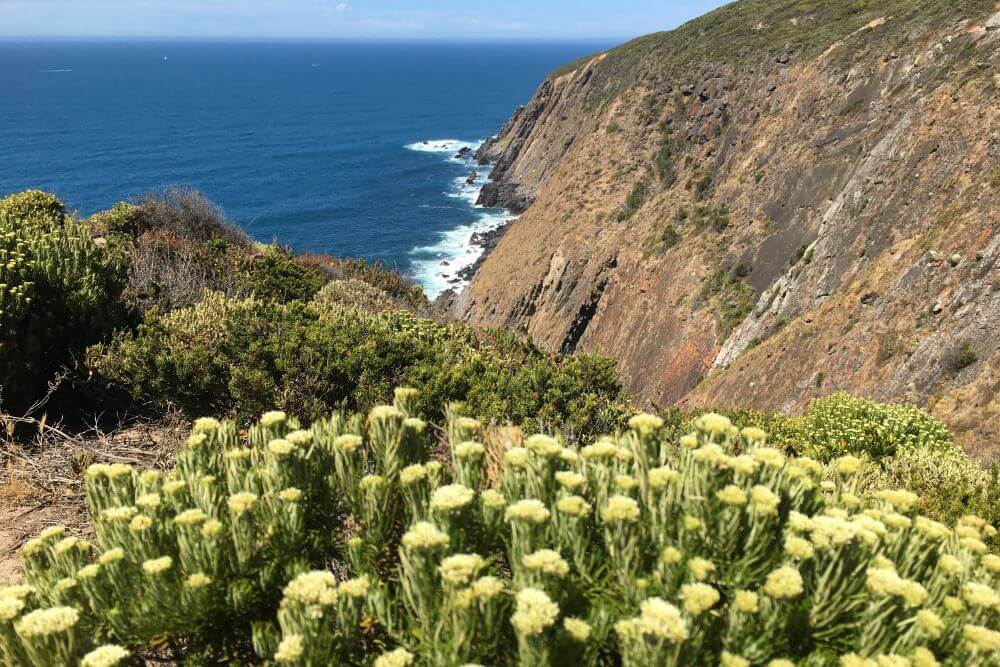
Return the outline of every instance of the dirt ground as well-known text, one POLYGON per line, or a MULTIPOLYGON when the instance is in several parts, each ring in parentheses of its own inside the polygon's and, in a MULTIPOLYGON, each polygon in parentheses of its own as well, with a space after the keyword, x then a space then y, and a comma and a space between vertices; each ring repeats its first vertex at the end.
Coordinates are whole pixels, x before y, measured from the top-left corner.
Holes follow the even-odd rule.
POLYGON ((71 435, 55 428, 43 427, 40 435, 27 442, 0 440, 0 584, 14 582, 21 577, 20 546, 47 526, 63 525, 73 534, 89 540, 91 535, 82 482, 83 472, 92 463, 128 463, 141 468, 164 468, 171 464, 176 447, 187 434, 188 426, 181 419, 171 418, 158 422, 133 425, 112 433, 89 432, 81 435, 71 435))

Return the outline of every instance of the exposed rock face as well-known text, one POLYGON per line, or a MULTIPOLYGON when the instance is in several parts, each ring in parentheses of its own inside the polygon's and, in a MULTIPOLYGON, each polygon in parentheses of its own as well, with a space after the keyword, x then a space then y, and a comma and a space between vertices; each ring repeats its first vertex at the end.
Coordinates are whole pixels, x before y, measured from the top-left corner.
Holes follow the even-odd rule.
POLYGON ((799 410, 813 397, 841 389, 876 398, 917 402, 946 420, 970 447, 1000 452, 1000 106, 997 101, 1000 31, 987 29, 993 3, 967 0, 899 19, 877 2, 868 14, 847 18, 827 44, 813 37, 825 10, 801 11, 802 3, 775 0, 792 13, 801 34, 755 24, 743 44, 727 43, 715 53, 712 40, 734 37, 712 26, 739 20, 740 2, 671 33, 645 38, 552 75, 477 156, 496 163, 493 187, 484 190, 484 201, 525 212, 505 232, 451 308, 470 322, 525 331, 553 349, 603 351, 616 359, 633 389, 654 402, 799 410))

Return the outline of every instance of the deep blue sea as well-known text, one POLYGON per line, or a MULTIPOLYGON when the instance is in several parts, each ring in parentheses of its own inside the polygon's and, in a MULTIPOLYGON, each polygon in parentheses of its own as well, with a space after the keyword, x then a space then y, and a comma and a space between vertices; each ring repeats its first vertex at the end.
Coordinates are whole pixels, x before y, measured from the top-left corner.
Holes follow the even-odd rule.
POLYGON ((472 262, 479 251, 467 243, 473 231, 501 224, 506 213, 472 206, 486 170, 476 184, 464 185, 472 165, 452 158, 461 146, 476 144, 496 131, 517 105, 525 103, 547 73, 567 61, 607 48, 610 44, 298 43, 0 41, 0 196, 31 187, 54 191, 70 208, 85 215, 166 186, 197 188, 224 208, 228 216, 261 242, 275 240, 299 250, 382 260, 418 279, 432 296, 449 285, 458 269, 472 262))

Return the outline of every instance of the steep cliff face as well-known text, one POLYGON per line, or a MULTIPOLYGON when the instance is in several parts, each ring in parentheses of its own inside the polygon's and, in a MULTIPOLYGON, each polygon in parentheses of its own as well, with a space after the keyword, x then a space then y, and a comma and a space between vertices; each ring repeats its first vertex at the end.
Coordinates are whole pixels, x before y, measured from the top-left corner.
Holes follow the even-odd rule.
POLYGON ((474 323, 523 330, 556 350, 600 350, 616 358, 633 389, 651 401, 703 405, 731 404, 795 411, 815 396, 842 389, 881 399, 908 400, 927 406, 957 430, 968 445, 1000 451, 1000 217, 1000 17, 992 0, 825 3, 784 0, 743 0, 668 33, 653 35, 555 71, 480 155, 497 164, 487 201, 525 208, 454 304, 455 313, 474 323))

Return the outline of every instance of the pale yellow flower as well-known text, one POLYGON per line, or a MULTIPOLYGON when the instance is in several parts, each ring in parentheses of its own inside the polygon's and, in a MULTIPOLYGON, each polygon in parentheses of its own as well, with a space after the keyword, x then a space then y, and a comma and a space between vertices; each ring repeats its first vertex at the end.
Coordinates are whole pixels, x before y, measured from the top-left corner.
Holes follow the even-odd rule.
POLYGON ((721 667, 750 667, 750 662, 747 660, 737 655, 732 654, 726 651, 723 651, 720 657, 720 661, 721 667))
POLYGON ((680 562, 683 557, 682 553, 674 547, 666 547, 661 551, 660 560, 667 565, 672 565, 680 562))
POLYGON ((523 557, 522 563, 527 570, 532 571, 540 572, 544 574, 561 578, 568 574, 569 570, 569 566, 557 551, 549 549, 541 549, 523 557))
POLYGON ((803 584, 803 580, 798 570, 789 566, 784 566, 768 574, 764 588, 764 592, 770 596, 776 598, 792 598, 801 594, 804 589, 803 584))
POLYGON ((912 667, 939 667, 939 663, 933 653, 925 647, 917 647, 910 655, 910 659, 912 663, 912 667))
POLYGON ((540 500, 534 499, 524 499, 512 504, 508 506, 505 512, 505 520, 510 521, 519 521, 527 523, 538 524, 546 522, 550 516, 550 512, 540 500))
POLYGON ((790 536, 786 538, 784 546, 785 553, 795 560, 800 561, 811 559, 814 555, 815 551, 812 545, 808 540, 795 536, 790 536))
POLYGON ((751 591, 742 590, 735 592, 734 601, 735 609, 743 613, 753 614, 758 612, 759 606, 759 598, 757 594, 751 591))
POLYGON ((562 452, 562 446, 555 438, 542 434, 535 434, 526 439, 524 445, 527 450, 539 456, 546 458, 557 458, 562 452))
POLYGON ((688 570, 696 581, 701 581, 709 577, 710 574, 716 570, 715 564, 704 558, 697 557, 689 560, 687 564, 688 570))
POLYGON ((884 490, 877 493, 876 497, 890 505, 900 512, 906 512, 913 508, 919 501, 919 497, 915 494, 905 489, 898 489, 894 490, 884 490))
POLYGON ((427 469, 421 464, 414 464, 404 467, 400 472, 399 478, 400 480, 400 484, 404 486, 409 486, 427 478, 427 469))
POLYGON ((352 598, 360 599, 365 597, 368 592, 370 584, 367 576, 362 576, 344 581, 340 583, 337 589, 338 594, 352 598))
POLYGON ((430 500, 430 507, 432 511, 449 513, 458 511, 470 505, 474 498, 474 491, 460 484, 452 484, 437 488, 433 493, 430 500))
POLYGON ((719 592, 713 587, 709 585, 701 583, 696 583, 692 584, 686 584, 681 587, 680 595, 684 603, 684 611, 692 616, 696 616, 714 607, 720 598, 719 592))
POLYGON ((925 609, 918 611, 915 618, 917 625, 921 630, 932 638, 938 638, 941 634, 944 628, 944 624, 941 618, 935 612, 925 609))
POLYGON ((722 415, 715 413, 705 413, 696 419, 694 422, 695 427, 700 431, 716 434, 723 434, 729 432, 732 428, 732 423, 730 419, 722 415))
POLYGON ((283 592, 285 600, 296 602, 303 605, 310 605, 329 606, 335 604, 337 597, 337 579, 330 571, 311 571, 300 575, 287 584, 283 592))
POLYGON ((648 480, 651 488, 659 490, 665 488, 679 478, 680 473, 669 466, 662 466, 650 470, 648 474, 648 480))
POLYGON ((862 463, 860 459, 851 455, 844 455, 835 460, 837 472, 848 477, 855 474, 859 471, 862 463))
POLYGON ((506 504, 506 500, 502 494, 493 489, 486 489, 481 494, 480 498, 483 505, 485 507, 493 509, 498 509, 504 507, 506 504))
POLYGON ((744 506, 747 502, 747 495, 742 489, 734 485, 730 485, 716 493, 716 498, 721 502, 727 505, 734 506, 744 506))
MULTIPOLYGON (((674 643, 680 643, 687 639, 689 635, 688 627, 679 610, 673 605, 658 597, 654 597, 643 601, 640 605, 641 616, 636 620, 635 631, 670 641, 674 643)), ((627 634, 632 628, 625 626, 620 630, 616 624, 616 629, 621 634, 623 629, 627 634)))
POLYGON ((449 536, 430 523, 425 521, 421 521, 414 524, 403 536, 401 541, 405 548, 418 551, 435 549, 447 547, 450 541, 449 536))
POLYGON ((662 427, 664 422, 660 417, 649 414, 638 414, 629 419, 628 424, 630 428, 644 434, 653 432, 662 427))
POLYGON ((506 451, 504 458, 505 464, 512 467, 522 468, 526 466, 528 462, 528 454, 527 449, 520 447, 513 447, 506 451))
POLYGON ((603 513, 603 519, 605 523, 633 522, 638 520, 640 515, 640 509, 638 504, 634 499, 624 496, 616 495, 609 498, 603 513))
POLYGON ((592 630, 591 626, 583 620, 570 617, 563 620, 563 625, 568 634, 576 641, 581 642, 586 642, 591 634, 592 630))
POLYGON ((963 627, 963 637, 969 650, 985 653, 1000 651, 1000 632, 988 628, 984 626, 968 624, 963 627))
POLYGON ((480 443, 473 441, 467 441, 457 444, 453 450, 456 459, 461 460, 473 460, 482 458, 485 454, 485 447, 480 443))
POLYGON ((969 604, 974 607, 980 607, 985 609, 996 608, 1000 608, 1000 594, 994 588, 975 582, 969 582, 964 585, 962 589, 962 598, 969 604))
POLYGON ((559 471, 555 473, 555 479, 562 487, 568 491, 573 492, 581 488, 586 482, 586 476, 573 471, 559 471))
POLYGON ((549 597, 545 592, 534 588, 524 588, 516 594, 516 609, 510 619, 511 624, 520 635, 527 636, 533 636, 539 634, 555 623, 559 614, 559 607, 549 597))
POLYGON ((43 637, 64 632, 75 626, 79 619, 79 613, 76 609, 69 607, 53 607, 34 610, 21 617, 15 624, 15 631, 20 637, 25 638, 43 637))
POLYGON ((119 664, 130 656, 130 652, 126 649, 120 646, 108 644, 101 646, 86 654, 81 660, 80 667, 113 667, 119 664))
POLYGON ((147 560, 142 563, 142 568, 145 573, 149 575, 158 575, 168 571, 173 567, 173 559, 169 556, 163 556, 163 557, 147 560))

